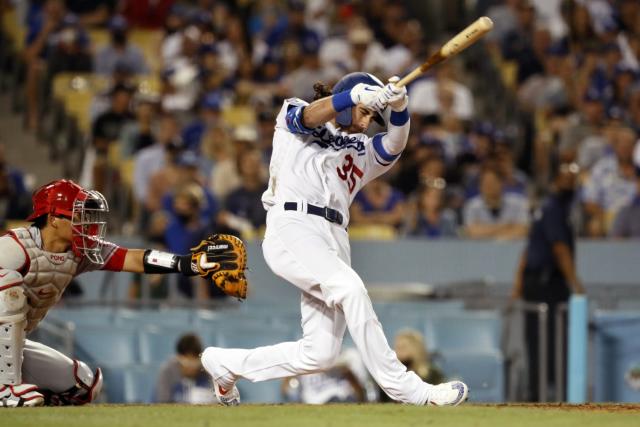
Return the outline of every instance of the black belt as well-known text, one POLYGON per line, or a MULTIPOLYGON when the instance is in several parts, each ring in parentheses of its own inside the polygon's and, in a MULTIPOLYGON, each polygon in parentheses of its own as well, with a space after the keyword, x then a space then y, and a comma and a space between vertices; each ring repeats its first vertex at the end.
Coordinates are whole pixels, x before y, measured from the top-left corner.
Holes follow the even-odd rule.
MULTIPOLYGON (((322 217, 328 221, 337 224, 342 225, 343 221, 343 215, 338 211, 334 209, 326 207, 321 207, 309 204, 307 204, 307 208, 306 212, 309 214, 318 216, 322 217)), ((291 211, 298 211, 298 203, 294 202, 284 202, 284 210, 291 211)))

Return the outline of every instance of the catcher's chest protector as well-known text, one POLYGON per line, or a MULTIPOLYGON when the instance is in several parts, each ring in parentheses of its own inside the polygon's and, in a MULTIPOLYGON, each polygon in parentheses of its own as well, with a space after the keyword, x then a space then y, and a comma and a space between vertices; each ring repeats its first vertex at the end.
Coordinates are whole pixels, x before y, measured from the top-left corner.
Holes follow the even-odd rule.
POLYGON ((71 251, 64 253, 55 253, 47 252, 39 248, 34 238, 40 239, 34 233, 40 233, 37 228, 20 228, 11 230, 27 254, 26 266, 20 271, 24 278, 23 282, 29 305, 29 310, 27 314, 27 332, 33 330, 46 314, 50 308, 59 301, 64 291, 76 273, 80 259, 74 256, 71 251))

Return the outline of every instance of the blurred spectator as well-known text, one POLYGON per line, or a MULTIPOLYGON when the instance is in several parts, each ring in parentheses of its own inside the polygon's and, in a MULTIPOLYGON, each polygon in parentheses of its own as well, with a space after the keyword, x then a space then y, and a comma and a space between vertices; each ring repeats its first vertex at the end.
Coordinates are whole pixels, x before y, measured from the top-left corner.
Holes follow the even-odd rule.
POLYGON ((133 87, 121 84, 113 87, 110 92, 110 96, 111 104, 109 109, 97 117, 92 126, 93 147, 100 153, 107 151, 110 144, 118 143, 121 131, 124 126, 135 119, 131 109, 131 103, 133 94, 135 90, 133 87))
POLYGON ((8 175, 9 183, 13 190, 19 194, 28 194, 27 186, 25 181, 25 177, 22 171, 13 167, 8 164, 6 157, 6 147, 4 143, 0 143, 0 170, 3 170, 8 175))
POLYGON ((393 188, 389 183, 382 179, 378 178, 365 186, 356 196, 352 204, 350 211, 351 218, 350 223, 354 225, 385 225, 398 228, 404 219, 405 211, 405 205, 404 198, 401 192, 393 188))
POLYGON ((210 129, 203 138, 202 148, 202 152, 207 160, 211 162, 211 168, 208 174, 208 186, 219 200, 224 200, 229 192, 239 187, 240 183, 234 147, 231 137, 225 128, 221 126, 217 126, 210 129))
MULTIPOLYGON (((211 232, 209 218, 203 217, 202 212, 206 205, 206 198, 204 190, 199 184, 192 182, 178 187, 173 198, 173 202, 170 212, 163 212, 169 217, 164 234, 164 241, 167 250, 173 253, 189 253, 190 248, 194 247, 211 232)), ((215 287, 206 286, 199 277, 190 277, 182 276, 177 278, 179 292, 186 297, 192 298, 196 295, 199 299, 208 298, 209 288, 215 287)), ((215 292, 216 296, 225 296, 220 292, 215 292)))
POLYGON ((288 0, 287 5, 287 19, 279 22, 266 34, 265 41, 268 48, 268 52, 270 56, 283 58, 285 55, 284 49, 288 44, 292 45, 296 53, 304 52, 304 46, 320 46, 320 36, 305 24, 305 2, 302 0, 288 0))
POLYGON ((266 181, 267 177, 266 170, 262 162, 262 157, 259 150, 253 149, 238 159, 239 166, 238 169, 241 181, 240 187, 227 195, 225 202, 225 212, 221 222, 232 228, 239 229, 239 231, 244 231, 248 228, 252 230, 256 230, 265 225, 266 219, 266 212, 261 202, 262 193, 267 189, 267 185, 266 181))
MULTIPOLYGON (((529 234, 527 247, 522 255, 515 279, 512 297, 534 303, 548 303, 549 314, 552 319, 559 304, 567 302, 571 292, 576 293, 585 293, 582 285, 577 276, 575 264, 575 236, 570 219, 579 168, 575 163, 564 163, 558 166, 553 182, 553 192, 534 216, 534 220, 529 234)), ((539 381, 539 346, 538 312, 525 313, 525 341, 527 345, 530 399, 537 402, 540 398, 539 381)), ((556 384, 555 361, 555 334, 562 331, 556 331, 554 322, 547 322, 547 363, 549 386, 556 384)), ((555 398, 562 399, 562 395, 555 398)))
POLYGON ((301 63, 299 67, 284 76, 282 81, 283 89, 287 97, 296 97, 308 101, 313 100, 314 96, 313 85, 308 83, 317 81, 326 82, 331 80, 331 76, 321 65, 318 55, 319 45, 306 44, 302 46, 301 59, 301 63))
POLYGON ((6 167, 0 167, 0 230, 5 230, 6 226, 6 221, 12 219, 23 219, 31 213, 31 202, 28 193, 18 191, 14 186, 9 171, 6 167))
POLYGON ((208 129, 221 124, 221 118, 222 98, 219 92, 210 92, 205 95, 199 105, 199 117, 185 127, 182 133, 185 149, 199 152, 202 138, 208 129))
POLYGON ((636 179, 636 194, 632 201, 621 209, 616 216, 612 229, 611 235, 618 238, 640 238, 640 143, 636 143, 634 154, 634 163, 636 179))
POLYGON ((585 93, 581 107, 581 111, 579 115, 572 118, 572 123, 567 127, 562 136, 559 147, 560 153, 563 160, 571 161, 575 159, 579 149, 586 138, 600 135, 605 115, 603 100, 601 95, 596 89, 592 88, 585 93))
MULTIPOLYGON (((411 329, 405 329, 398 332, 395 338, 394 349, 400 362, 406 366, 408 371, 414 372, 424 381, 431 384, 438 384, 444 381, 444 376, 441 370, 432 362, 423 336, 419 331, 411 329)), ((389 402, 393 401, 384 393, 380 392, 380 401, 385 402, 389 402)))
MULTIPOLYGON (((134 195, 137 201, 145 207, 149 194, 149 187, 152 176, 159 170, 165 166, 167 162, 167 158, 173 159, 177 156, 182 145, 179 135, 179 126, 175 116, 165 113, 160 118, 158 134, 153 145, 139 151, 135 157, 133 189, 134 195)), ((159 198, 156 204, 151 205, 156 211, 159 206, 159 198)))
POLYGON ((432 238, 452 238, 457 237, 457 230, 458 226, 455 212, 446 208, 444 198, 444 189, 434 186, 424 186, 418 190, 417 199, 411 206, 413 211, 408 229, 408 234, 412 236, 432 238))
POLYGON ((285 401, 309 404, 347 403, 373 401, 374 391, 367 371, 357 351, 352 348, 347 348, 339 356, 333 366, 323 372, 288 378, 283 381, 281 389, 285 401))
POLYGON ((504 58, 508 60, 514 60, 517 64, 517 82, 522 83, 529 77, 543 71, 541 59, 550 41, 550 35, 539 24, 536 20, 536 12, 534 7, 530 4, 528 0, 523 0, 519 2, 516 11, 517 25, 510 31, 505 36, 502 43, 502 53, 504 58), (547 45, 544 45, 546 40, 547 45))
POLYGON ((139 96, 134 103, 134 109, 136 116, 136 120, 125 123, 122 127, 119 139, 120 139, 121 148, 120 152, 123 159, 127 159, 132 157, 139 151, 152 145, 155 143, 156 122, 158 111, 158 103, 156 99, 139 96))
POLYGON ((480 195, 468 200, 464 207, 464 221, 465 233, 469 238, 484 239, 513 239, 525 236, 528 229, 529 216, 527 199, 521 195, 504 192, 504 182, 500 174, 494 169, 488 167, 483 169, 480 178, 480 195))
POLYGON ((181 336, 176 344, 176 355, 164 363, 158 375, 155 388, 155 402, 161 403, 211 404, 216 402, 215 396, 210 389, 210 379, 203 369, 200 360, 200 355, 204 349, 198 336, 194 334, 186 334, 181 336))
POLYGON ((613 220, 620 209, 631 202, 636 194, 635 171, 633 164, 633 150, 638 138, 634 130, 627 127, 620 127, 615 132, 613 144, 614 154, 601 159, 595 164, 583 189, 582 199, 585 211, 588 216, 586 233, 592 237, 601 237, 607 235, 613 220))
POLYGON ((198 213, 204 223, 210 223, 217 213, 219 208, 217 200, 206 186, 204 186, 205 179, 200 170, 200 162, 197 154, 191 151, 182 151, 178 156, 175 162, 175 167, 176 174, 173 182, 164 182, 160 189, 164 194, 162 198, 162 208, 164 211, 176 215, 175 208, 174 210, 176 190, 187 185, 194 184, 199 187, 202 194, 199 206, 198 213))
POLYGON ((344 74, 355 71, 364 71, 378 75, 386 75, 390 76, 385 67, 399 64, 385 64, 385 51, 381 44, 374 39, 374 35, 364 20, 353 18, 349 25, 346 36, 340 35, 327 39, 321 46, 319 54, 321 65, 337 80, 344 74))
POLYGON ((121 13, 133 27, 151 29, 158 29, 162 28, 166 20, 170 10, 176 0, 123 0, 121 3, 121 13))
POLYGON ((522 0, 504 0, 506 1, 496 2, 488 9, 486 15, 491 18, 494 24, 492 31, 487 34, 486 39, 492 42, 499 42, 506 37, 507 34, 516 30, 518 23, 517 17, 518 7, 522 0))
POLYGON ((116 8, 117 0, 93 0, 89 1, 85 0, 65 0, 68 10, 79 17, 81 23, 86 26, 101 26, 107 23, 116 8))
POLYGON ((518 169, 515 164, 513 149, 509 142, 504 140, 495 145, 496 166, 498 171, 503 178, 504 191, 507 193, 514 193, 522 195, 526 197, 527 193, 528 179, 525 173, 518 169))
MULTIPOLYGON (((36 130, 39 125, 39 101, 38 97, 41 82, 52 65, 47 63, 55 58, 55 64, 56 71, 62 71, 67 67, 78 65, 76 71, 85 70, 81 65, 88 65, 87 71, 91 71, 90 56, 87 64, 75 63, 71 57, 76 44, 86 42, 86 37, 76 25, 70 25, 77 21, 72 15, 68 14, 63 0, 47 0, 38 14, 33 18, 26 38, 24 56, 26 64, 25 90, 26 100, 26 124, 28 130, 36 130), (66 64, 61 62, 65 53, 69 53, 66 64), (60 47, 61 52, 57 52, 60 47)), ((83 62, 86 56, 81 55, 78 62, 83 62)))
POLYGON ((92 126, 92 145, 86 152, 83 163, 80 181, 81 185, 105 192, 112 178, 108 176, 116 172, 109 163, 109 151, 111 146, 119 143, 120 133, 125 124, 134 120, 134 116, 131 112, 131 99, 134 88, 124 85, 116 85, 110 92, 111 105, 109 109, 97 117, 92 126))
POLYGON ((119 15, 110 19, 108 27, 110 31, 110 44, 104 47, 96 54, 94 66, 94 71, 98 74, 106 76, 112 75, 118 66, 125 68, 132 74, 147 74, 149 70, 142 52, 137 46, 133 45, 128 42, 128 35, 129 27, 125 18, 119 15))
POLYGON ((474 112, 473 108, 474 104, 473 96, 470 90, 456 79, 455 63, 447 63, 438 66, 432 78, 420 79, 410 87, 409 108, 412 114, 419 114, 423 115, 434 114, 444 115, 449 114, 460 120, 470 120, 473 116, 474 112))

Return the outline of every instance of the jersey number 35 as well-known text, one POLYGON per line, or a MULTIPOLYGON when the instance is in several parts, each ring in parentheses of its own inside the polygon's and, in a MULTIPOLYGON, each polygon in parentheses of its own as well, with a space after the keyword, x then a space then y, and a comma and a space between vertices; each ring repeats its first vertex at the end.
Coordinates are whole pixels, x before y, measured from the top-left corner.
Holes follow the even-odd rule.
POLYGON ((363 177, 363 171, 359 168, 353 163, 353 158, 349 153, 345 157, 345 162, 341 168, 337 166, 336 170, 339 177, 348 184, 348 189, 351 194, 355 188, 356 184, 356 180, 363 177))

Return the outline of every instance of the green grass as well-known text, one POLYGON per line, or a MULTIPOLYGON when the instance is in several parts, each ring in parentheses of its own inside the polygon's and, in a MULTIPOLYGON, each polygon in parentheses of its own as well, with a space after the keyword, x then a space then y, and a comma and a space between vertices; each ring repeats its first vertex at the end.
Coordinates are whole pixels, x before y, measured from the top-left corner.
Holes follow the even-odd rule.
POLYGON ((297 405, 246 405, 238 407, 167 405, 130 406, 120 405, 97 405, 82 407, 44 408, 17 408, 0 410, 0 427, 7 427, 160 427, 211 427, 215 426, 236 427, 250 426, 255 427, 313 427, 362 426, 366 427, 389 426, 434 426, 438 427, 501 426, 525 427, 530 426, 630 427, 640 425, 640 406, 590 406, 584 407, 556 406, 546 407, 501 405, 497 406, 468 405, 455 408, 418 407, 390 404, 373 405, 333 405, 319 406, 297 405))

